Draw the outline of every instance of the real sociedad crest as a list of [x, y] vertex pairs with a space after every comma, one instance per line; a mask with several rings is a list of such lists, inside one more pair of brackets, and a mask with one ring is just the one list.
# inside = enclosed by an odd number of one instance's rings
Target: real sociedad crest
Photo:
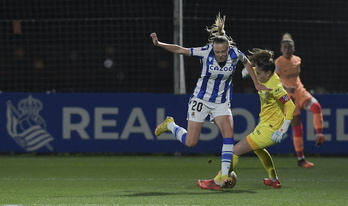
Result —
[[8, 133], [16, 142], [20, 146], [28, 152], [35, 151], [45, 146], [51, 152], [53, 149], [49, 143], [55, 139], [47, 132], [46, 121], [40, 116], [39, 112], [43, 109], [43, 104], [39, 99], [35, 99], [30, 94], [29, 97], [25, 99], [20, 100], [18, 104], [18, 108], [15, 107], [10, 100], [7, 103], [7, 129]]

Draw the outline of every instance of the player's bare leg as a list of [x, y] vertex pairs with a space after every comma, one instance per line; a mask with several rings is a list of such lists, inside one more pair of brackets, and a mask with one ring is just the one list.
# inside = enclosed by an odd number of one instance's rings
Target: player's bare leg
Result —
[[189, 120], [188, 119], [187, 130], [186, 142], [184, 144], [188, 147], [192, 147], [196, 146], [199, 140], [199, 136], [200, 137], [203, 124], [202, 122], [196, 122]]
[[162, 123], [158, 125], [154, 132], [156, 136], [158, 136], [165, 132], [169, 131], [172, 132], [176, 139], [178, 140], [185, 145], [189, 147], [194, 147], [198, 142], [200, 135], [203, 123], [199, 122], [190, 121], [189, 119], [188, 123], [187, 130], [177, 125], [172, 117], [168, 116]]

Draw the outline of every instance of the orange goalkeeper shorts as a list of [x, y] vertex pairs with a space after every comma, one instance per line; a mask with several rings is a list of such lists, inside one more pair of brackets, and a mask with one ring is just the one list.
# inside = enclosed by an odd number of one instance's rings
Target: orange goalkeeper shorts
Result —
[[305, 103], [313, 97], [304, 87], [300, 87], [302, 88], [297, 88], [294, 93], [288, 93], [290, 97], [293, 101], [296, 107], [296, 109], [293, 116], [300, 115], [300, 110], [303, 109]]

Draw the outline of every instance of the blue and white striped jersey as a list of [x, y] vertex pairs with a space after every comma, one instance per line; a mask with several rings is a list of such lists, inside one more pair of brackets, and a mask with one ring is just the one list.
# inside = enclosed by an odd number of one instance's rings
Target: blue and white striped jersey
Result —
[[202, 69], [201, 76], [198, 80], [196, 86], [194, 90], [193, 96], [201, 99], [207, 101], [217, 103], [223, 103], [232, 99], [232, 94], [233, 88], [232, 77], [236, 68], [238, 61], [244, 62], [246, 56], [240, 51], [235, 47], [230, 47], [229, 55], [226, 63], [224, 67], [220, 67], [214, 56], [213, 46], [209, 44], [203, 47], [194, 48], [190, 48], [190, 56], [200, 58], [201, 67]]

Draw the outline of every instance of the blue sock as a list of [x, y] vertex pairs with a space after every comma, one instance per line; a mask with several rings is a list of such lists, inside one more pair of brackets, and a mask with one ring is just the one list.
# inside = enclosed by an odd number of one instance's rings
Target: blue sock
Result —
[[221, 172], [222, 176], [227, 175], [228, 175], [229, 170], [231, 165], [233, 153], [234, 142], [234, 138], [223, 138], [223, 142], [221, 158]]
[[185, 145], [186, 145], [186, 137], [187, 133], [186, 129], [183, 128], [177, 125], [173, 122], [174, 123], [168, 123], [167, 127], [173, 134], [177, 140], [178, 140]]

